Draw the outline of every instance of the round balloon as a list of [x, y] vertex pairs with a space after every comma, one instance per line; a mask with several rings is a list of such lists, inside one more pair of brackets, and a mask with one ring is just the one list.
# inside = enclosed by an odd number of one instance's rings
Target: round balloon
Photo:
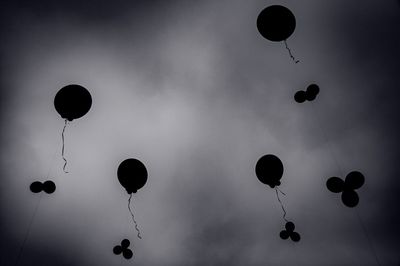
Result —
[[341, 178], [337, 177], [332, 177], [327, 180], [326, 185], [329, 191], [333, 192], [334, 193], [339, 193], [343, 191], [345, 186], [345, 184], [343, 180]]
[[130, 158], [123, 161], [119, 166], [117, 172], [118, 179], [120, 183], [126, 190], [128, 194], [135, 193], [144, 186], [147, 181], [148, 175], [145, 165], [140, 161], [134, 158]]
[[345, 185], [350, 188], [353, 189], [357, 189], [361, 187], [364, 184], [365, 180], [363, 174], [357, 171], [352, 171], [346, 176], [345, 181]]
[[305, 91], [299, 90], [301, 91], [297, 91], [294, 96], [295, 101], [298, 103], [302, 103], [306, 100], [306, 96], [307, 96]]
[[73, 85], [68, 85], [60, 89], [57, 93], [54, 100], [54, 105], [56, 110], [60, 115], [63, 119], [67, 119], [69, 121], [79, 118], [83, 116], [90, 110], [92, 103], [92, 99], [90, 94], [88, 90], [80, 85], [72, 84]]
[[43, 183], [43, 189], [47, 194], [51, 194], [52, 193], [56, 190], [56, 186], [54, 182], [49, 180]]
[[357, 192], [356, 192], [353, 190], [346, 190], [342, 193], [341, 197], [343, 204], [351, 208], [357, 206], [359, 202], [359, 198]]
[[31, 182], [30, 188], [31, 192], [36, 193], [38, 193], [42, 191], [43, 189], [43, 184], [41, 182], [37, 181], [36, 181], [32, 183]]
[[257, 19], [257, 26], [258, 30], [263, 37], [271, 41], [277, 42], [286, 40], [294, 32], [296, 25], [296, 21], [295, 17], [291, 11], [287, 8], [283, 6], [279, 5], [273, 5], [268, 7], [261, 11]]
[[280, 180], [282, 177], [284, 168], [282, 162], [277, 156], [270, 154], [261, 157], [257, 162], [255, 169], [256, 175], [259, 180], [263, 183], [270, 186], [272, 189], [273, 187], [281, 185]]

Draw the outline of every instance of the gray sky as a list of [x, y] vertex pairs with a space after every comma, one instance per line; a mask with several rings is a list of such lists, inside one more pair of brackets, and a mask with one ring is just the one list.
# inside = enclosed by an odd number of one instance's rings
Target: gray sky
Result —
[[[399, 170], [396, 166], [399, 155], [400, 114], [398, 70], [400, 66], [400, 7], [398, 1], [298, 1], [151, 1], [60, 1], [5, 1], [1, 6], [0, 83], [1, 102], [0, 205], [1, 212], [0, 265], [13, 265], [40, 197], [40, 203], [18, 265], [369, 265], [377, 264], [360, 222], [361, 218], [381, 265], [395, 265], [399, 263]], [[73, 83], [85, 86], [92, 94], [93, 106], [87, 115], [70, 123], [66, 130], [66, 152], [69, 174], [62, 173], [61, 132], [64, 122], [53, 107], [54, 96], [61, 87]], [[273, 153], [283, 161], [285, 169], [281, 188], [287, 195], [282, 197], [290, 220], [294, 221], [302, 239], [299, 243], [281, 240], [278, 235], [283, 226], [282, 213], [274, 191], [257, 180], [253, 169], [260, 156]], [[285, 5], [296, 15], [297, 27], [287, 43], [301, 63], [295, 64], [291, 61], [283, 43], [272, 43], [260, 37], [255, 24], [258, 13], [271, 3]], [[128, 196], [117, 180], [116, 170], [120, 162], [128, 157], [139, 158], [150, 172], [148, 182], [133, 198], [133, 208], [144, 239], [137, 239], [127, 207]], [[343, 207], [339, 196], [326, 190], [325, 183], [330, 176], [343, 176], [354, 170], [362, 171], [367, 183], [359, 190], [360, 204], [354, 209]], [[315, 102], [300, 104], [294, 103], [293, 94], [315, 82], [322, 89]], [[28, 188], [32, 181], [45, 181], [47, 173], [57, 186], [55, 194], [32, 194]], [[124, 238], [130, 238], [135, 258], [128, 262], [111, 251]]]

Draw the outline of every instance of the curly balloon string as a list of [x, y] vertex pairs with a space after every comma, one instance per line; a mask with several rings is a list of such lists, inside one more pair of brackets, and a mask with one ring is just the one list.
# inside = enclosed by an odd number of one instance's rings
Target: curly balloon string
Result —
[[286, 194], [284, 193], [276, 187], [275, 188], [276, 196], [278, 200], [278, 201], [280, 204], [283, 212], [283, 216], [282, 216], [285, 221], [288, 222], [289, 222], [286, 218], [286, 211], [282, 202], [279, 196], [278, 191], [282, 193], [284, 195]]
[[142, 238], [140, 234], [140, 231], [138, 227], [138, 225], [136, 221], [133, 213], [130, 206], [131, 205], [132, 193], [131, 193], [129, 198], [128, 201], [128, 208], [131, 214], [132, 219], [135, 225], [135, 228], [137, 232], [137, 236], [139, 239], [143, 239]]
[[301, 61], [297, 60], [296, 60], [287, 44], [286, 40], [284, 40], [285, 46], [288, 51], [291, 58], [296, 64]]
[[69, 120], [65, 119], [65, 123], [62, 131], [62, 157], [64, 161], [63, 169], [64, 173], [68, 173], [69, 172], [65, 170], [67, 163], [67, 161], [65, 157], [64, 156], [65, 146], [65, 142], [64, 135], [66, 127], [68, 123], [68, 121]]

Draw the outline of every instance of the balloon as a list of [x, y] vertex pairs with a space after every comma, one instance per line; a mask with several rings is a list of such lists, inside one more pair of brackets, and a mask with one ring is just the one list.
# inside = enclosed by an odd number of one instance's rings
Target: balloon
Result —
[[295, 227], [294, 223], [292, 222], [286, 222], [285, 226], [285, 230], [282, 230], [280, 233], [280, 237], [285, 240], [286, 239], [290, 238], [292, 241], [296, 242], [300, 241], [300, 234], [294, 231]]
[[289, 234], [288, 231], [284, 230], [283, 229], [280, 233], [280, 235], [281, 239], [285, 240], [289, 238]]
[[354, 207], [358, 205], [359, 199], [357, 192], [356, 192], [353, 190], [346, 190], [342, 193], [341, 197], [343, 204], [350, 208]]
[[123, 250], [123, 257], [126, 259], [131, 259], [133, 255], [133, 253], [130, 249], [127, 249]]
[[129, 247], [130, 243], [131, 242], [127, 239], [125, 239], [121, 241], [121, 246], [122, 248], [126, 248]]
[[54, 105], [56, 110], [60, 115], [63, 119], [67, 119], [69, 121], [79, 118], [83, 116], [90, 110], [92, 103], [92, 99], [90, 94], [87, 89], [79, 85], [73, 84], [72, 85], [68, 85], [60, 89], [57, 93], [54, 100]]
[[295, 17], [291, 11], [287, 8], [283, 6], [277, 5], [272, 5], [262, 10], [258, 16], [257, 21], [257, 26], [258, 30], [263, 37], [271, 41], [277, 42], [285, 40], [291, 36], [295, 29], [296, 25], [296, 21]]
[[290, 239], [291, 237], [292, 241], [297, 242], [299, 242], [301, 237], [300, 238], [300, 234], [296, 232], [292, 232], [290, 235]]
[[306, 97], [308, 101], [313, 101], [315, 99], [319, 92], [319, 88], [318, 85], [314, 84], [312, 84], [308, 86], [306, 90]]
[[119, 245], [115, 246], [113, 249], [113, 253], [116, 255], [118, 255], [122, 253], [122, 247]]
[[256, 175], [261, 182], [265, 184], [270, 186], [272, 188], [281, 184], [280, 180], [282, 177], [284, 168], [282, 162], [277, 156], [270, 154], [261, 157], [257, 162], [255, 169]]
[[143, 187], [147, 181], [148, 175], [146, 168], [144, 164], [138, 160], [133, 158], [131, 158], [123, 161], [119, 166], [117, 172], [118, 179], [120, 183], [126, 190], [128, 194], [135, 193], [137, 192], [137, 190]]
[[349, 188], [356, 189], [360, 188], [364, 183], [365, 181], [363, 174], [357, 171], [353, 171], [348, 174], [345, 179], [345, 183]]
[[332, 177], [327, 180], [326, 185], [328, 189], [329, 190], [334, 193], [339, 193], [343, 191], [344, 190], [344, 186], [345, 184], [343, 180], [338, 177]]
[[46, 193], [50, 194], [54, 192], [56, 190], [56, 186], [54, 182], [52, 181], [45, 181], [43, 184], [43, 189]]
[[286, 230], [290, 232], [293, 232], [295, 228], [295, 226], [293, 222], [287, 222], [285, 225]]
[[299, 90], [301, 91], [297, 91], [294, 96], [295, 101], [299, 103], [304, 103], [302, 102], [306, 101], [306, 96], [307, 96], [305, 91]]
[[47, 193], [47, 194], [51, 194], [56, 190], [56, 186], [54, 182], [49, 180], [43, 183], [38, 181], [33, 182], [30, 186], [30, 188], [31, 192], [36, 193], [42, 192], [43, 191]]
[[31, 192], [36, 193], [38, 193], [42, 191], [43, 189], [43, 184], [41, 182], [37, 181], [33, 182], [30, 186], [30, 188]]

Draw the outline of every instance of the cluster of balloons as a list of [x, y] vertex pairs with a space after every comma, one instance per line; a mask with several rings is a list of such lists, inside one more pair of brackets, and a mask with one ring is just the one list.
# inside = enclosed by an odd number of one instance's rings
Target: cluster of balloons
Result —
[[294, 96], [295, 101], [298, 103], [302, 103], [306, 101], [311, 101], [315, 100], [317, 95], [318, 95], [320, 90], [318, 85], [314, 84], [312, 84], [307, 87], [306, 91], [301, 90], [296, 92]]
[[56, 189], [56, 186], [54, 182], [49, 180], [44, 182], [43, 183], [39, 181], [36, 181], [31, 184], [30, 187], [31, 192], [35, 193], [39, 193], [43, 191], [48, 194], [52, 194]]
[[287, 222], [285, 225], [285, 230], [282, 230], [280, 233], [280, 237], [285, 240], [289, 238], [293, 241], [296, 242], [300, 241], [300, 234], [294, 231], [295, 227], [294, 223], [292, 222]]
[[133, 255], [133, 253], [131, 249], [129, 249], [130, 241], [127, 239], [123, 239], [120, 245], [116, 245], [113, 249], [113, 253], [116, 255], [120, 255], [122, 252], [123, 257], [126, 259], [131, 259]]
[[327, 180], [326, 185], [329, 191], [336, 193], [341, 193], [341, 198], [344, 205], [351, 208], [357, 206], [359, 202], [359, 196], [355, 190], [361, 188], [365, 181], [364, 175], [358, 171], [353, 171], [348, 174], [344, 180], [338, 177], [331, 177]]

